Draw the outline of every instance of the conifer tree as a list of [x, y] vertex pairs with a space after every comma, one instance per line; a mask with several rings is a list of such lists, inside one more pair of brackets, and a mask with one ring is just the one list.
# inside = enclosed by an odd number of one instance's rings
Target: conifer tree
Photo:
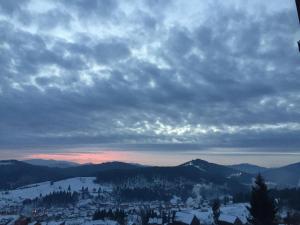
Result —
[[250, 217], [248, 218], [248, 222], [253, 225], [275, 225], [275, 219], [277, 211], [273, 199], [269, 197], [268, 189], [262, 176], [259, 174], [256, 178], [255, 183], [252, 188], [250, 203], [250, 207], [248, 207], [249, 213], [250, 213]]
[[219, 218], [220, 214], [220, 204], [221, 206], [220, 201], [221, 200], [217, 199], [215, 200], [214, 201], [212, 207], [214, 221], [214, 225], [215, 224], [217, 225], [218, 223]]

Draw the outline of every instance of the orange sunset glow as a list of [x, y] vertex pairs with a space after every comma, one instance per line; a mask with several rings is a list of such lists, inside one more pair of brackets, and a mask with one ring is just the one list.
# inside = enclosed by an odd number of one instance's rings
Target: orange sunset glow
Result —
[[120, 151], [100, 150], [102, 151], [79, 152], [73, 151], [75, 152], [57, 153], [34, 153], [28, 154], [22, 158], [25, 159], [36, 159], [57, 160], [70, 161], [82, 164], [85, 163], [93, 163], [95, 164], [112, 161], [119, 161], [133, 163], [138, 163], [148, 165], [158, 165], [162, 166], [173, 165], [177, 165], [182, 163], [187, 160], [191, 159], [194, 155], [192, 156], [184, 154], [179, 154], [180, 156], [173, 154], [170, 155], [169, 152], [153, 151], [147, 152], [149, 151]]
[[119, 151], [105, 151], [107, 152], [89, 153], [53, 153], [44, 154], [46, 153], [40, 154], [33, 154], [26, 157], [26, 158], [45, 159], [59, 160], [70, 161], [76, 162], [81, 164], [86, 163], [99, 163], [118, 160], [128, 161], [129, 158], [128, 153]]
[[[131, 163], [137, 163], [146, 165], [167, 166], [171, 166], [178, 165], [194, 158], [200, 158], [215, 163], [231, 165], [242, 157], [245, 163], [249, 163], [256, 161], [258, 165], [266, 165], [264, 158], [258, 153], [247, 153], [242, 155], [229, 152], [225, 153], [217, 153], [213, 154], [206, 152], [198, 153], [200, 152], [191, 152], [172, 154], [167, 151], [137, 151], [105, 150], [82, 152], [78, 152], [78, 148], [77, 151], [62, 153], [53, 153], [49, 152], [45, 153], [29, 153], [20, 159], [38, 159], [55, 160], [70, 161], [82, 164], [87, 163], [99, 164], [105, 162], [119, 161]], [[271, 160], [267, 166], [275, 165], [280, 166], [299, 161], [300, 155], [291, 153], [284, 155], [276, 153], [270, 153], [267, 157]]]

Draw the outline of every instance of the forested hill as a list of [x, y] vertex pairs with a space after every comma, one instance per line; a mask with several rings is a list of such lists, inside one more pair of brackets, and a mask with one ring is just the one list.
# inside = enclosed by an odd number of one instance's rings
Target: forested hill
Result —
[[[0, 189], [9, 189], [40, 182], [47, 181], [53, 181], [75, 177], [97, 177], [98, 182], [125, 183], [125, 181], [132, 180], [138, 177], [150, 182], [159, 179], [172, 182], [180, 180], [191, 183], [204, 182], [219, 185], [224, 185], [233, 190], [238, 189], [242, 189], [246, 186], [250, 185], [255, 174], [248, 173], [241, 169], [231, 167], [208, 162], [203, 160], [197, 159], [182, 164], [177, 166], [167, 167], [142, 166], [137, 164], [133, 164], [121, 162], [109, 162], [98, 164], [88, 164], [62, 168], [44, 166], [32, 165], [28, 163], [15, 160], [6, 160], [0, 161]], [[292, 187], [297, 187], [300, 179], [299, 170], [299, 164], [294, 164], [274, 169], [265, 169], [262, 173], [264, 177], [274, 185]]]
[[139, 167], [139, 165], [131, 164], [120, 162], [110, 162], [99, 164], [90, 164], [77, 166], [66, 168], [56, 168], [45, 166], [31, 165], [31, 164], [15, 160], [2, 160], [0, 163], [0, 189], [10, 189], [34, 183], [42, 182], [47, 181], [54, 181], [63, 179], [67, 178], [83, 176], [95, 176], [101, 171], [116, 169], [129, 169]]

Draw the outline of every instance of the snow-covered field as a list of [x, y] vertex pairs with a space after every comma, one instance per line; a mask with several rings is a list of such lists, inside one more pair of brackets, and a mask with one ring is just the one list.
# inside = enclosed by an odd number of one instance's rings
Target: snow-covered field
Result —
[[249, 214], [249, 211], [247, 209], [248, 204], [246, 203], [238, 203], [240, 204], [235, 204], [229, 205], [222, 207], [221, 208], [221, 214], [234, 216], [238, 216], [240, 220], [244, 223], [248, 222], [247, 221], [247, 218]]
[[13, 190], [8, 191], [8, 193], [4, 191], [0, 192], [0, 199], [3, 200], [8, 199], [16, 201], [27, 199], [32, 199], [38, 197], [42, 194], [44, 196], [54, 191], [67, 191], [70, 186], [71, 192], [75, 191], [79, 191], [83, 188], [88, 188], [91, 193], [93, 193], [93, 190], [97, 192], [100, 187], [102, 191], [112, 192], [112, 187], [109, 185], [101, 185], [94, 182], [96, 178], [94, 177], [75, 177], [77, 178], [72, 178], [59, 181], [51, 183], [50, 181], [29, 185]]
[[[88, 188], [90, 194], [88, 198], [83, 198], [76, 204], [76, 208], [73, 212], [72, 209], [68, 209], [68, 213], [61, 215], [60, 213], [60, 209], [53, 208], [52, 211], [48, 211], [49, 215], [58, 215], [62, 221], [66, 221], [66, 224], [74, 224], [80, 220], [83, 220], [76, 224], [102, 225], [115, 225], [109, 223], [90, 221], [91, 219], [90, 211], [94, 212], [97, 208], [94, 204], [93, 197], [98, 195], [99, 189], [101, 194], [108, 195], [113, 192], [113, 186], [106, 184], [101, 184], [95, 183], [95, 177], [77, 177], [54, 182], [45, 182], [28, 185], [14, 190], [0, 192], [0, 209], [5, 206], [5, 208], [11, 210], [15, 214], [19, 214], [18, 211], [13, 211], [14, 208], [22, 207], [23, 200], [28, 199], [33, 199], [37, 197], [44, 196], [55, 191], [74, 191], [81, 192], [82, 188]], [[193, 205], [199, 206], [200, 201], [193, 200], [190, 196], [190, 199], [194, 201], [190, 202], [196, 204], [187, 204], [186, 202], [185, 208], [181, 208], [181, 211], [176, 212], [176, 218], [185, 221], [190, 221], [194, 215], [200, 220], [202, 224], [213, 224], [213, 214], [211, 208], [205, 201], [200, 208], [196, 209]], [[222, 218], [234, 220], [237, 216], [243, 223], [246, 223], [248, 214], [247, 204], [230, 204], [221, 206], [221, 214]], [[175, 206], [181, 203], [181, 198], [174, 196], [170, 203]], [[17, 218], [17, 215], [11, 215], [12, 219], [5, 216], [0, 217], [0, 223], [2, 219], [5, 223], [9, 219], [13, 220]], [[213, 188], [209, 185], [204, 187], [198, 185], [197, 188]], [[86, 210], [78, 214], [78, 208]], [[199, 194], [198, 200], [203, 200]], [[150, 207], [161, 207], [154, 205], [150, 205]], [[130, 207], [136, 206], [134, 204], [127, 207]], [[87, 219], [91, 222], [86, 223]], [[25, 207], [20, 209], [24, 211]], [[28, 210], [31, 210], [30, 206]]]
[[[248, 222], [247, 221], [247, 218], [249, 214], [247, 207], [248, 204], [244, 203], [241, 203], [237, 204], [233, 204], [222, 206], [220, 210], [221, 210], [221, 215], [229, 217], [230, 216], [236, 217], [236, 216], [244, 223]], [[213, 213], [211, 209], [212, 208], [202, 208], [204, 209], [196, 210], [186, 210], [184, 211], [194, 215], [201, 221], [205, 224], [212, 224], [213, 222]]]

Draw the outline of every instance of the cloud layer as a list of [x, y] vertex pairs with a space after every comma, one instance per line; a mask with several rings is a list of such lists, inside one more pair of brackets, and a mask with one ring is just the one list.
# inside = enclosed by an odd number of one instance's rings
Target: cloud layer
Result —
[[0, 2], [0, 149], [50, 145], [54, 146], [96, 144], [147, 144], [153, 146], [164, 144], [172, 146], [188, 144], [202, 148], [295, 148], [300, 150], [300, 66], [296, 43], [300, 35], [294, 2], [273, 1], [269, 4], [258, 1], [200, 1], [125, 1], [103, 0], [88, 1], [80, 0], [64, 1], [13, 0]]

